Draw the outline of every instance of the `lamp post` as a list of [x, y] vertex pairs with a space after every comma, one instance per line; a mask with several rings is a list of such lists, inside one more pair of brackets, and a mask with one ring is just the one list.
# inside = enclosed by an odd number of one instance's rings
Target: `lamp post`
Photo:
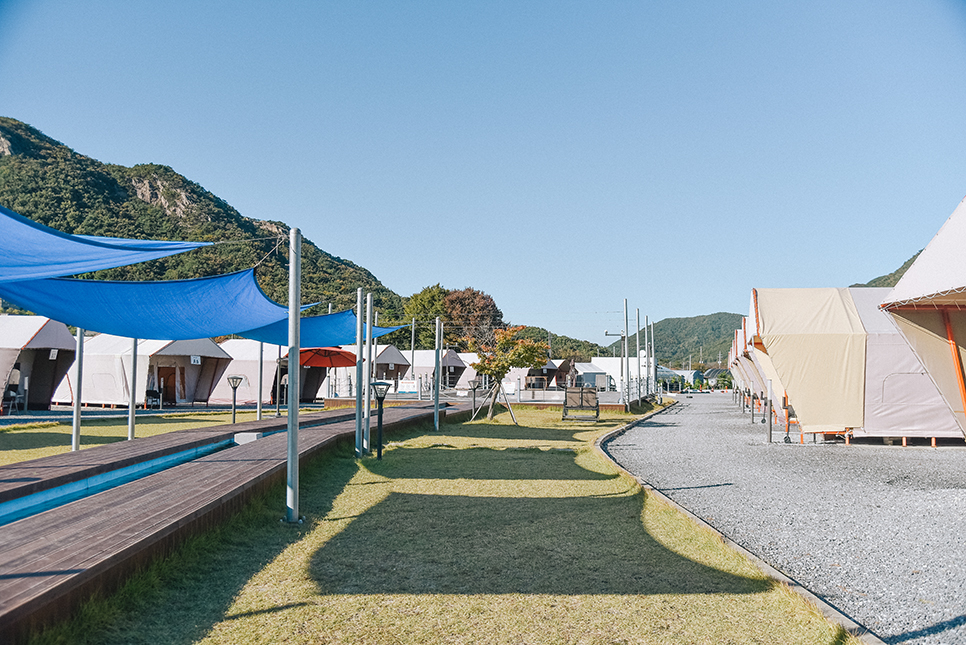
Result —
[[378, 416], [377, 425], [377, 459], [382, 460], [383, 436], [383, 402], [392, 384], [388, 382], [380, 381], [371, 382], [371, 387], [376, 398], [378, 407], [377, 412]]
[[475, 396], [476, 390], [480, 387], [481, 381], [478, 379], [470, 379], [469, 384], [472, 394], [472, 403], [473, 413], [475, 417], [476, 411], [476, 400]]
[[227, 377], [227, 380], [232, 389], [233, 396], [232, 397], [232, 424], [235, 424], [236, 420], [236, 401], [237, 389], [243, 380], [243, 376], [233, 375]]

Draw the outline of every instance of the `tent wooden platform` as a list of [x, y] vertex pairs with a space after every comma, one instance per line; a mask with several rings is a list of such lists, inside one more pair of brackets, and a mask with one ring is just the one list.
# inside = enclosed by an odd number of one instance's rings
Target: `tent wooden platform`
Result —
[[[0, 642], [15, 642], [37, 627], [68, 617], [75, 608], [95, 592], [110, 593], [130, 575], [157, 557], [170, 552], [190, 535], [205, 530], [241, 509], [247, 500], [285, 478], [287, 434], [282, 432], [241, 445], [235, 446], [0, 527]], [[162, 451], [176, 451], [190, 443], [215, 440], [238, 432], [271, 430], [285, 419], [273, 419], [201, 430], [170, 433], [167, 442], [158, 437], [106, 445], [77, 452], [73, 463], [66, 455], [31, 461], [31, 468], [45, 480], [59, 480], [107, 468], [109, 464], [128, 463]], [[300, 416], [299, 457], [302, 462], [341, 440], [353, 440], [355, 428], [352, 412], [340, 411]], [[384, 429], [391, 432], [433, 418], [432, 405], [386, 407], [384, 414]], [[284, 500], [280, 499], [279, 516], [284, 515]], [[452, 415], [468, 405], [449, 408]], [[43, 462], [51, 463], [48, 477]], [[5, 469], [3, 479], [14, 472]]]

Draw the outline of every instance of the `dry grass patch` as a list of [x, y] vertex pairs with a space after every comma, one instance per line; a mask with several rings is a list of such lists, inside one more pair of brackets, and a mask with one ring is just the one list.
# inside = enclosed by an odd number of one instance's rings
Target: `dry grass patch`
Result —
[[628, 419], [616, 414], [599, 424], [563, 424], [557, 411], [518, 411], [519, 428], [502, 415], [493, 423], [446, 424], [439, 433], [419, 431], [393, 441], [383, 461], [354, 459], [347, 449], [329, 455], [303, 471], [302, 501], [308, 524], [299, 528], [280, 526], [281, 491], [148, 573], [73, 630], [48, 633], [46, 642], [184, 643], [492, 643], [496, 644], [607, 643], [778, 643], [826, 644], [855, 642], [788, 589], [765, 578], [754, 565], [726, 546], [717, 536], [640, 489], [593, 449], [593, 439]]

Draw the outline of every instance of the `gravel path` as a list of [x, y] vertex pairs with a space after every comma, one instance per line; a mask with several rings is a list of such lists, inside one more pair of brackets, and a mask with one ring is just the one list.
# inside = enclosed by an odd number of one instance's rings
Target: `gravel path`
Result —
[[681, 398], [679, 404], [609, 442], [605, 447], [618, 463], [822, 598], [890, 644], [909, 643], [917, 645], [966, 644], [966, 446], [941, 448], [864, 445], [778, 443], [784, 436], [775, 428], [775, 443], [767, 444], [766, 425], [753, 424], [735, 405], [729, 392]]

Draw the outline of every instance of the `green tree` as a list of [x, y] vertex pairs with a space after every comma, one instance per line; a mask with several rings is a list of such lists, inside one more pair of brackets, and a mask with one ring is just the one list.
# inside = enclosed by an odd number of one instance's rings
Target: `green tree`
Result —
[[435, 349], [435, 329], [434, 324], [435, 318], [439, 317], [445, 321], [447, 317], [445, 299], [449, 292], [438, 283], [436, 285], [428, 286], [408, 299], [404, 306], [405, 321], [411, 322], [414, 317], [416, 321], [416, 344], [418, 349]]
[[546, 363], [547, 345], [527, 338], [519, 338], [518, 334], [525, 328], [520, 326], [494, 330], [494, 342], [490, 344], [478, 344], [474, 338], [467, 339], [470, 349], [479, 355], [480, 361], [471, 365], [478, 373], [488, 375], [494, 383], [490, 396], [488, 415], [489, 421], [493, 418], [495, 405], [502, 381], [512, 367], [540, 368]]

